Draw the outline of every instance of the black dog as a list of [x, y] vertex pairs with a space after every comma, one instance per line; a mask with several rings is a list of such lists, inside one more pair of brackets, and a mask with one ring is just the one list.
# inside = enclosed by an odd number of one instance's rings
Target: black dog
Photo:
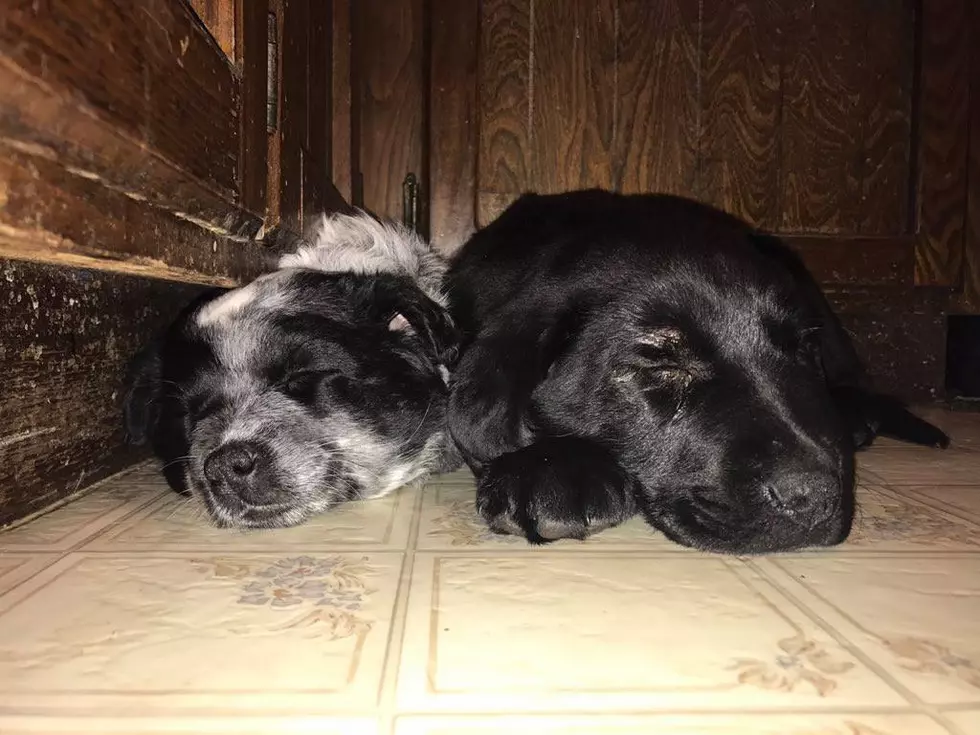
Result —
[[465, 334], [463, 356], [455, 372], [449, 414], [450, 432], [478, 479], [478, 509], [491, 528], [539, 543], [565, 537], [582, 538], [640, 513], [652, 525], [680, 544], [719, 552], [752, 553], [840, 543], [849, 533], [854, 508], [854, 454], [880, 434], [925, 445], [948, 446], [946, 435], [909, 413], [899, 401], [871, 393], [856, 354], [816, 283], [790, 249], [729, 215], [689, 200], [668, 196], [622, 196], [596, 190], [549, 196], [525, 195], [466, 244], [450, 267], [449, 282], [454, 319]]

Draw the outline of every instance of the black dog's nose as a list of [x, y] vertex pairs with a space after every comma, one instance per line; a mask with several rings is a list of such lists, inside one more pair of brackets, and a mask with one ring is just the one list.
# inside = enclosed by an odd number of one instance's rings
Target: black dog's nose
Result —
[[790, 472], [779, 476], [765, 487], [766, 498], [774, 509], [802, 523], [813, 525], [821, 523], [833, 515], [840, 506], [842, 488], [833, 476], [821, 473], [799, 472]]
[[265, 454], [258, 445], [247, 442], [231, 442], [220, 447], [207, 456], [204, 463], [204, 474], [210, 485], [213, 492], [220, 495], [234, 495], [246, 502], [256, 504], [266, 502], [263, 491], [264, 477], [262, 470]]

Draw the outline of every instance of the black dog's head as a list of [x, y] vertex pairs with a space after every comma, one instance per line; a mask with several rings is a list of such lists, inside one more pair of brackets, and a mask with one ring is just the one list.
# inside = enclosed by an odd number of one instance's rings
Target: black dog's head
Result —
[[618, 306], [595, 309], [571, 346], [567, 347], [534, 397], [546, 415], [566, 414], [563, 424], [580, 426], [612, 450], [643, 489], [638, 504], [650, 523], [681, 544], [713, 551], [751, 553], [839, 543], [848, 535], [853, 511], [854, 474], [852, 441], [830, 396], [822, 356], [825, 324], [820, 313], [810, 310], [790, 280], [763, 259], [747, 264], [720, 254], [695, 266], [682, 258], [664, 269], [640, 298], [627, 298]]
[[165, 476], [175, 491], [199, 495], [214, 522], [221, 526], [266, 527], [292, 525], [345, 499], [380, 496], [441, 466], [453, 452], [443, 429], [447, 391], [445, 365], [451, 362], [456, 348], [456, 332], [444, 308], [424, 294], [409, 277], [387, 274], [367, 275], [284, 268], [233, 291], [209, 294], [185, 310], [160, 341], [134, 360], [125, 410], [129, 433], [136, 441], [149, 440], [163, 463]]

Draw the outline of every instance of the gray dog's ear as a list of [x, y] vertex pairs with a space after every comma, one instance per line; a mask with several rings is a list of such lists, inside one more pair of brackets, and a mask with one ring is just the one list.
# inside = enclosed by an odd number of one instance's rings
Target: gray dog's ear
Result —
[[132, 359], [129, 364], [125, 381], [125, 393], [123, 403], [123, 416], [127, 439], [133, 445], [143, 445], [151, 437], [158, 419], [158, 402], [161, 386], [161, 358], [159, 341], [155, 341], [138, 352]]
[[384, 324], [389, 329], [395, 331], [408, 331], [416, 335], [436, 363], [451, 367], [457, 361], [460, 343], [460, 335], [447, 309], [430, 298], [407, 277], [391, 276], [381, 276], [375, 281], [367, 298], [367, 310], [373, 320]]

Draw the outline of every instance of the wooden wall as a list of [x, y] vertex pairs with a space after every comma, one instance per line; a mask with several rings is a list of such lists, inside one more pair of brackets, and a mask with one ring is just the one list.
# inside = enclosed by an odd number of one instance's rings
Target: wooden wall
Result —
[[[425, 88], [429, 100], [420, 125], [415, 92], [394, 115], [375, 109], [361, 145], [365, 155], [373, 143], [398, 139], [401, 150], [423, 151], [422, 161], [389, 156], [381, 149], [361, 162], [366, 189], [390, 193], [368, 197], [371, 208], [390, 217], [402, 216], [396, 187], [409, 170], [426, 169], [427, 228], [436, 247], [449, 254], [524, 191], [552, 192], [595, 185], [624, 191], [671, 191], [712, 203], [788, 240], [832, 293], [881, 387], [915, 398], [937, 397], [943, 387], [944, 315], [948, 308], [980, 310], [966, 295], [978, 291], [978, 250], [966, 214], [973, 196], [967, 172], [971, 109], [977, 109], [979, 52], [969, 50], [969, 25], [980, 15], [967, 0], [705, 0], [699, 3], [676, 0], [429, 0], [426, 25], [419, 30], [417, 0], [391, 0], [384, 5], [401, 31], [383, 23], [363, 50], [366, 64], [383, 68], [406, 89]], [[361, 24], [373, 28], [382, 10], [367, 2]]]
[[[144, 455], [123, 443], [120, 402], [126, 360], [206, 285], [232, 286], [260, 274], [273, 262], [280, 234], [296, 235], [313, 213], [348, 206], [332, 180], [350, 191], [355, 163], [351, 78], [350, 3], [344, 0], [145, 0], [54, 0], [32, 3], [0, 0], [0, 370], [4, 376], [0, 413], [0, 525], [50, 504]], [[266, 120], [269, 11], [275, 13], [276, 114], [270, 126]]]

